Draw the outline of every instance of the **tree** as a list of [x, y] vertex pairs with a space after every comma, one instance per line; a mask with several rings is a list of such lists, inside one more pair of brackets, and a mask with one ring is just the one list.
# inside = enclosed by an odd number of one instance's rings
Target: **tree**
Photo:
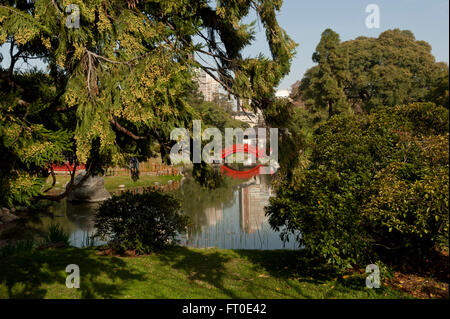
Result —
[[426, 99], [431, 102], [435, 103], [437, 105], [441, 105], [449, 109], [449, 71], [448, 67], [445, 63], [441, 63], [442, 69], [442, 74], [437, 76], [436, 82], [433, 84], [429, 94]]
[[417, 41], [411, 31], [394, 29], [383, 32], [378, 38], [372, 38], [360, 37], [354, 40], [342, 43], [348, 50], [350, 57], [349, 70], [352, 78], [346, 91], [347, 96], [353, 103], [361, 104], [364, 109], [368, 111], [373, 108], [383, 105], [391, 106], [419, 101], [423, 101], [437, 78], [441, 72], [442, 64], [436, 63], [435, 59], [431, 52], [431, 47], [426, 41]]
[[[48, 166], [69, 156], [75, 164], [87, 163], [88, 174], [101, 174], [105, 165], [123, 163], [132, 155], [151, 156], [150, 146], [157, 142], [163, 158], [167, 160], [171, 146], [170, 133], [174, 127], [191, 127], [196, 114], [186, 100], [191, 86], [195, 68], [200, 67], [218, 81], [229, 94], [251, 100], [254, 108], [269, 109], [274, 98], [274, 89], [284, 75], [288, 74], [296, 45], [278, 25], [276, 14], [283, 2], [279, 0], [220, 1], [216, 6], [205, 0], [129, 1], [76, 0], [69, 2], [80, 9], [80, 24], [78, 28], [67, 28], [66, 1], [55, 0], [10, 1], [0, 3], [0, 44], [10, 46], [10, 67], [0, 70], [1, 92], [0, 141], [1, 157], [9, 162], [1, 171], [0, 176], [3, 198], [0, 203], [14, 204], [39, 194]], [[272, 57], [243, 58], [240, 52], [254, 40], [253, 24], [246, 25], [241, 21], [253, 8], [265, 29]], [[34, 70], [22, 75], [15, 67], [18, 60], [39, 59], [50, 72]], [[35, 145], [32, 158], [24, 157], [23, 153], [29, 144]], [[207, 58], [213, 61], [214, 66], [199, 63]], [[24, 193], [32, 184], [35, 191], [31, 194]]]
[[316, 107], [328, 109], [329, 119], [333, 114], [338, 114], [347, 110], [349, 106], [347, 102], [343, 87], [344, 83], [348, 77], [348, 58], [345, 52], [341, 49], [339, 35], [330, 29], [326, 29], [323, 33], [320, 41], [313, 56], [313, 61], [319, 64], [307, 72], [305, 79], [300, 87], [304, 92], [305, 98], [311, 98], [315, 101]]
[[[320, 64], [307, 71], [302, 81], [300, 92], [307, 99], [313, 98], [318, 106], [323, 104], [323, 98], [341, 88], [344, 90], [346, 101], [352, 105], [354, 110], [368, 112], [380, 106], [391, 106], [415, 102], [433, 101], [445, 105], [445, 101], [433, 100], [429, 92], [439, 91], [438, 95], [445, 97], [445, 75], [446, 71], [448, 76], [448, 66], [444, 63], [436, 63], [435, 59], [431, 52], [431, 47], [426, 41], [417, 41], [411, 31], [394, 29], [385, 31], [377, 38], [361, 37], [340, 43], [338, 41], [338, 36], [328, 29], [324, 34], [313, 59]], [[320, 51], [336, 53], [335, 61], [342, 61], [330, 67], [332, 71], [325, 78], [322, 65], [328, 65], [320, 59]], [[332, 80], [334, 71], [341, 80]], [[441, 84], [444, 85], [442, 89], [435, 88]], [[343, 69], [339, 70], [335, 67], [341, 65]]]
[[237, 128], [239, 127], [244, 129], [248, 127], [247, 123], [234, 119], [232, 115], [229, 111], [230, 109], [226, 100], [215, 99], [211, 102], [205, 101], [204, 97], [198, 92], [198, 85], [194, 84], [190, 94], [186, 98], [187, 103], [192, 107], [198, 117], [202, 122], [202, 128], [214, 127], [219, 129], [224, 134], [226, 128]]

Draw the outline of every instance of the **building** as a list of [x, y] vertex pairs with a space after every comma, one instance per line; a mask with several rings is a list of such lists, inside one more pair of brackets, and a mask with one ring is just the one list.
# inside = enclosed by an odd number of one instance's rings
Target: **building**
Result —
[[265, 207], [269, 205], [269, 199], [271, 196], [271, 191], [270, 184], [263, 180], [261, 180], [261, 176], [256, 176], [251, 179], [255, 181], [254, 182], [244, 187], [240, 188], [239, 196], [240, 204], [240, 227], [245, 233], [252, 234], [262, 229], [264, 224], [269, 220], [265, 213]]
[[265, 125], [264, 122], [264, 118], [262, 113], [259, 109], [256, 113], [252, 111], [240, 111], [235, 113], [234, 118], [235, 119], [246, 123], [252, 128], [258, 127], [262, 127]]
[[209, 74], [202, 70], [197, 70], [196, 73], [197, 73], [196, 80], [199, 85], [199, 91], [203, 94], [205, 101], [211, 102], [215, 99], [214, 98], [218, 96], [220, 91], [220, 84], [212, 78]]
[[258, 125], [259, 121], [259, 118], [255, 113], [251, 112], [245, 112], [241, 111], [243, 112], [238, 112], [234, 115], [234, 119], [241, 121], [246, 123], [252, 128]]
[[291, 93], [289, 90], [278, 90], [275, 94], [276, 97], [279, 98], [289, 98]]

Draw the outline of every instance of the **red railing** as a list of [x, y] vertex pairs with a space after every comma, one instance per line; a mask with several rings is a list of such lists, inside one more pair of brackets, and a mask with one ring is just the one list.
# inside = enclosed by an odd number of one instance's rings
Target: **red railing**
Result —
[[[156, 163], [148, 162], [142, 162], [139, 166], [140, 175], [168, 176], [179, 175], [181, 171], [176, 167]], [[131, 175], [129, 167], [109, 167], [105, 172], [105, 176], [129, 176]], [[73, 166], [68, 163], [65, 165], [53, 165], [53, 171], [58, 174], [65, 174], [69, 175], [73, 170]], [[85, 164], [81, 164], [77, 166], [76, 171], [85, 170]]]
[[[64, 165], [52, 165], [54, 173], [55, 172], [62, 173], [66, 173], [68, 174], [73, 171], [74, 165], [75, 164], [69, 165], [71, 164], [67, 163]], [[79, 164], [76, 169], [76, 171], [83, 170], [85, 170], [85, 164]]]

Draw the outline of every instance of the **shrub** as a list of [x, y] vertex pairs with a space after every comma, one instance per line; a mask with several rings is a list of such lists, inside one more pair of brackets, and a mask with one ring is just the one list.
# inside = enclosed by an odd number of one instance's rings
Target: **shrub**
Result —
[[65, 246], [69, 246], [70, 244], [70, 237], [63, 229], [59, 224], [51, 224], [44, 239], [45, 244], [62, 244]]
[[180, 213], [180, 201], [171, 195], [147, 189], [141, 194], [133, 194], [130, 192], [126, 192], [119, 196], [114, 196], [110, 199], [102, 203], [97, 212], [95, 226], [97, 231], [95, 236], [108, 241], [109, 246], [117, 251], [134, 250], [139, 254], [145, 254], [155, 250], [161, 249], [174, 244], [178, 242], [178, 234], [185, 231], [188, 223], [188, 217]]
[[35, 242], [32, 238], [28, 238], [26, 239], [17, 241], [12, 243], [8, 243], [7, 245], [0, 249], [0, 257], [5, 258], [5, 257], [21, 253], [28, 252], [33, 250], [35, 246]]
[[373, 260], [390, 252], [403, 253], [420, 258], [431, 252], [434, 245], [444, 237], [448, 241], [449, 218], [448, 205], [449, 169], [448, 110], [430, 103], [416, 103], [408, 105], [381, 109], [370, 115], [335, 116], [317, 129], [314, 135], [314, 141], [309, 165], [292, 180], [280, 184], [268, 210], [271, 225], [287, 233], [297, 230], [301, 232], [300, 243], [313, 253], [326, 258], [328, 262], [341, 266]]

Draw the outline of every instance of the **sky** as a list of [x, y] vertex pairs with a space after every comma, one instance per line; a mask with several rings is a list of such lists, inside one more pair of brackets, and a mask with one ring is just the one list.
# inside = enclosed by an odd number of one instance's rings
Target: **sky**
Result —
[[[292, 84], [301, 79], [305, 71], [313, 65], [312, 55], [320, 39], [321, 33], [329, 27], [339, 34], [343, 42], [361, 36], [376, 37], [385, 30], [397, 28], [404, 30], [411, 30], [418, 40], [424, 40], [431, 44], [433, 53], [437, 61], [449, 62], [449, 0], [343, 0], [284, 0], [284, 4], [278, 15], [279, 24], [285, 29], [290, 37], [298, 44], [297, 53], [292, 63], [291, 72], [281, 82], [278, 89], [289, 89]], [[255, 43], [244, 50], [244, 56], [255, 56], [261, 53], [270, 56], [263, 29], [257, 25], [258, 32]], [[380, 28], [367, 29], [365, 21], [370, 13], [366, 13], [366, 7], [370, 4], [377, 4], [380, 10]], [[6, 45], [0, 51], [4, 57], [3, 66], [9, 63]], [[255, 20], [257, 15], [253, 14], [245, 20]]]
[[[433, 53], [437, 61], [449, 62], [449, 0], [373, 0], [369, 1], [355, 0], [284, 0], [283, 6], [278, 16], [278, 23], [298, 45], [296, 56], [292, 63], [290, 74], [284, 78], [280, 84], [278, 89], [289, 89], [292, 84], [301, 79], [305, 71], [313, 65], [312, 56], [324, 30], [330, 28], [339, 34], [342, 41], [350, 40], [359, 36], [376, 37], [385, 30], [398, 28], [404, 30], [412, 30], [417, 40], [424, 40], [431, 44]], [[380, 28], [366, 28], [365, 18], [371, 13], [366, 13], [366, 7], [370, 4], [377, 4], [380, 10]], [[245, 50], [244, 55], [256, 56], [259, 52], [269, 55], [268, 47], [266, 43], [264, 31], [258, 33], [256, 43]], [[255, 16], [249, 18], [254, 20]]]

